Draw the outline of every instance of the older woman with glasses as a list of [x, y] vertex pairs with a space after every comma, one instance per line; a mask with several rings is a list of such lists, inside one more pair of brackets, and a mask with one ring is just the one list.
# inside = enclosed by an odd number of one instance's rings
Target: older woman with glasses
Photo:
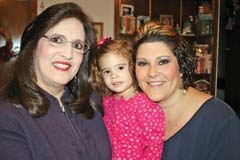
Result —
[[94, 30], [88, 17], [79, 6], [73, 3], [60, 3], [52, 6], [48, 8], [35, 18], [26, 28], [22, 36], [20, 55], [11, 65], [6, 65], [9, 76], [0, 75], [0, 156], [2, 159], [41, 160], [106, 160], [111, 159], [111, 148], [106, 130], [101, 115], [94, 104], [90, 99], [90, 95], [92, 90], [91, 86], [90, 65], [94, 54], [96, 37]]

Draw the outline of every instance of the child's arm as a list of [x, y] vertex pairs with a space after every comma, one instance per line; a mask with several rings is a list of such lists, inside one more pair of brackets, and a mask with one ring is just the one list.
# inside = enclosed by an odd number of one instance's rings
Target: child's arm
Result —
[[145, 109], [145, 113], [143, 113], [141, 119], [143, 127], [143, 132], [145, 139], [145, 147], [146, 147], [141, 158], [143, 159], [150, 160], [157, 160], [161, 159], [161, 155], [163, 150], [164, 137], [165, 129], [165, 119], [164, 114], [160, 107], [156, 104], [151, 102], [147, 102], [143, 107]]

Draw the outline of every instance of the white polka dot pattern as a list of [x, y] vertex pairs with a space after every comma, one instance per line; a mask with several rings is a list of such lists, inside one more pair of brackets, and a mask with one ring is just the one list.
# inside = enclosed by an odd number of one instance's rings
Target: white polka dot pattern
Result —
[[122, 99], [124, 98], [117, 99], [113, 96], [103, 98], [104, 112], [104, 121], [108, 130], [112, 146], [113, 160], [157, 160], [161, 159], [161, 154], [162, 154], [164, 138], [165, 126], [165, 119], [164, 114], [160, 107], [155, 103], [151, 102], [143, 93], [139, 93], [127, 100]]

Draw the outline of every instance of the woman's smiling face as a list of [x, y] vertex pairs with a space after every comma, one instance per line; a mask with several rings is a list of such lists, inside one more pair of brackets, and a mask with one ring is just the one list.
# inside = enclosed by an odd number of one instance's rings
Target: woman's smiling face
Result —
[[[48, 91], [51, 88], [62, 88], [75, 76], [79, 69], [82, 63], [83, 58], [83, 54], [78, 54], [73, 46], [70, 42], [83, 41], [84, 43], [85, 34], [82, 23], [78, 20], [74, 18], [68, 18], [63, 20], [50, 29], [45, 35], [46, 36], [50, 37], [53, 35], [60, 35], [65, 37], [68, 41], [66, 45], [59, 47], [53, 46], [48, 38], [44, 37], [40, 38], [36, 49], [36, 53], [34, 61], [35, 67], [35, 72], [37, 77], [37, 81], [38, 85]], [[55, 38], [57, 42], [60, 40]]]
[[136, 71], [136, 77], [140, 87], [148, 96], [152, 100], [156, 102], [165, 101], [175, 93], [180, 88], [181, 82], [181, 78], [178, 64], [177, 60], [172, 51], [165, 43], [161, 42], [147, 42], [140, 45], [137, 51], [135, 71]]

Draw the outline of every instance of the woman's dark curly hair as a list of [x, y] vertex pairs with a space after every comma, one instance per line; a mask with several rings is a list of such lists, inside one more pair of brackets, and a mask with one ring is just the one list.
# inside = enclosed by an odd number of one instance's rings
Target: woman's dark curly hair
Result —
[[143, 44], [143, 43], [152, 42], [162, 42], [166, 44], [172, 51], [175, 56], [176, 56], [178, 63], [180, 72], [182, 75], [182, 89], [186, 89], [190, 86], [191, 86], [195, 78], [195, 73], [196, 63], [192, 55], [191, 50], [186, 40], [185, 40], [174, 31], [171, 27], [162, 25], [157, 21], [151, 21], [147, 23], [146, 23], [142, 26], [139, 29], [136, 34], [133, 49], [133, 61], [135, 65], [136, 63], [136, 59], [137, 53], [139, 46]]
[[[50, 29], [63, 20], [67, 18], [75, 18], [80, 21], [83, 25], [84, 30], [85, 34], [85, 41], [90, 47], [89, 51], [84, 55], [82, 63], [78, 72], [75, 78], [65, 86], [70, 89], [71, 97], [72, 98], [62, 103], [67, 104], [71, 107], [72, 112], [77, 114], [81, 113], [87, 118], [91, 118], [95, 115], [89, 98], [92, 91], [91, 80], [91, 74], [90, 65], [93, 58], [96, 46], [96, 40], [95, 31], [93, 27], [89, 18], [78, 5], [70, 2], [65, 3], [61, 3], [51, 6], [45, 10], [34, 19], [25, 29], [22, 36], [21, 41], [21, 47], [19, 56], [16, 61], [12, 66], [11, 76], [8, 76], [8, 80], [1, 80], [0, 95], [0, 99], [6, 99], [10, 102], [21, 105], [34, 117], [40, 117], [46, 114], [50, 106], [48, 99], [44, 96], [35, 82], [37, 81], [35, 73], [34, 60], [36, 52], [35, 52], [39, 39]], [[2, 85], [3, 81], [8, 82]]]

